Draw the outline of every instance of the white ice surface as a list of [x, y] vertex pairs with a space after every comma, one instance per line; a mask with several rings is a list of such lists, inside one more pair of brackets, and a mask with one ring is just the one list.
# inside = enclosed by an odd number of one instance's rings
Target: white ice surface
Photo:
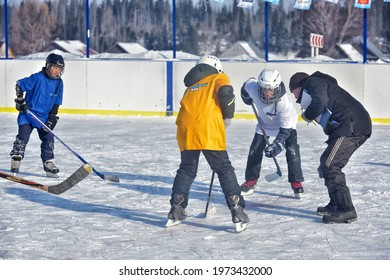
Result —
[[[300, 200], [294, 198], [287, 179], [287, 170], [284, 154], [277, 157], [282, 168], [283, 177], [268, 184], [263, 176], [276, 170], [272, 160], [264, 158], [261, 177], [254, 195], [246, 198], [246, 210], [251, 220], [246, 232], [236, 233], [217, 178], [214, 182], [210, 208], [216, 211], [204, 219], [204, 213], [211, 175], [211, 171], [202, 155], [197, 177], [190, 192], [189, 205], [187, 209], [188, 217], [182, 224], [172, 228], [164, 228], [170, 207], [169, 201], [173, 180], [180, 161], [175, 135], [176, 131], [175, 118], [90, 116], [62, 115], [54, 132], [101, 173], [120, 176], [120, 183], [107, 183], [93, 173], [75, 187], [59, 196], [54, 195], [0, 178], [0, 259], [5, 260], [284, 260], [390, 260], [390, 225], [389, 221], [390, 205], [389, 175], [390, 167], [390, 126], [374, 125], [373, 135], [353, 156], [344, 170], [358, 215], [358, 221], [351, 224], [331, 225], [323, 224], [315, 211], [317, 207], [328, 203], [327, 190], [316, 171], [326, 138], [320, 127], [298, 123], [298, 132], [305, 180], [304, 184], [305, 192]], [[57, 140], [55, 147], [55, 163], [61, 171], [59, 179], [45, 177], [41, 164], [38, 134], [34, 130], [21, 166], [20, 177], [47, 184], [56, 184], [74, 172], [82, 163]], [[239, 181], [243, 182], [247, 154], [255, 128], [255, 120], [234, 120], [228, 130], [228, 151]], [[4, 113], [0, 115], [1, 130], [0, 139], [0, 171], [9, 172], [10, 159], [9, 154], [17, 131], [16, 114]]]

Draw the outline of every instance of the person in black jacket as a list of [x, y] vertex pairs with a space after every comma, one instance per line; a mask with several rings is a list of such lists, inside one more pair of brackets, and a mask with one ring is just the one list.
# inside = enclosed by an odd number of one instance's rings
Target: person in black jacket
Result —
[[345, 175], [342, 171], [355, 151], [372, 135], [372, 125], [370, 116], [362, 104], [353, 97], [345, 90], [339, 86], [336, 79], [331, 76], [317, 71], [310, 76], [306, 73], [302, 72], [297, 72], [290, 78], [289, 87], [304, 111], [301, 115], [302, 119], [309, 123], [314, 121], [320, 124], [328, 138], [326, 142], [328, 146], [320, 157], [320, 165], [318, 169], [319, 176], [325, 180], [325, 184], [328, 190], [330, 201], [327, 205], [317, 209], [318, 214], [323, 215], [323, 223], [349, 223], [357, 220], [357, 214], [346, 181]]

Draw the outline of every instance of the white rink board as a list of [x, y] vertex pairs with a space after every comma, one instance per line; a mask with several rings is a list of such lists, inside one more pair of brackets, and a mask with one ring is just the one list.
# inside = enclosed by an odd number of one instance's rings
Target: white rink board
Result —
[[[168, 92], [167, 87], [167, 61], [121, 60], [65, 60], [66, 68], [63, 78], [65, 87], [63, 109], [136, 111], [141, 112], [165, 112]], [[239, 97], [242, 84], [250, 77], [256, 77], [264, 67], [277, 69], [280, 73], [288, 91], [289, 78], [296, 72], [306, 72], [310, 75], [317, 70], [334, 76], [342, 87], [363, 103], [370, 113], [372, 118], [390, 118], [390, 111], [387, 107], [390, 102], [390, 88], [387, 83], [390, 76], [390, 68], [388, 64], [328, 63], [284, 62], [277, 63], [251, 62], [231, 62], [223, 61], [224, 70], [229, 76], [237, 97], [236, 108], [236, 114], [251, 114], [251, 108], [243, 103]], [[14, 108], [15, 86], [16, 80], [22, 78], [40, 70], [44, 64], [44, 60], [0, 60], [0, 109]], [[173, 96], [173, 111], [178, 113], [179, 103], [185, 89], [183, 81], [185, 74], [195, 65], [195, 61], [172, 61], [173, 67], [173, 80], [172, 84]]]

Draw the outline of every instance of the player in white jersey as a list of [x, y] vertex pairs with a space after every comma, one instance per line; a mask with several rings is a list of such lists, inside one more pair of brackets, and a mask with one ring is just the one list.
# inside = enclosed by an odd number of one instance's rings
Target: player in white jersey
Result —
[[[241, 96], [244, 103], [248, 105], [254, 104], [257, 112], [259, 122], [256, 126], [256, 131], [250, 147], [245, 174], [245, 181], [242, 185], [242, 194], [247, 195], [252, 194], [260, 176], [263, 153], [267, 157], [274, 157], [284, 150], [286, 151], [286, 156], [288, 171], [288, 179], [295, 194], [299, 198], [299, 194], [304, 192], [302, 185], [304, 179], [301, 167], [300, 149], [297, 139], [297, 132], [296, 127], [298, 116], [292, 100], [286, 93], [284, 84], [278, 71], [273, 69], [263, 69], [258, 78], [249, 78], [243, 85], [241, 89]], [[267, 145], [266, 137], [271, 137], [275, 139]]]

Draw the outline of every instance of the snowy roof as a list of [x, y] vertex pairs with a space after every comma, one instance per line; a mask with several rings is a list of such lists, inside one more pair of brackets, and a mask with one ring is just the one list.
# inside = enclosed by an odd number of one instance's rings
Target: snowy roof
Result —
[[55, 53], [61, 55], [65, 60], [68, 59], [79, 59], [84, 57], [80, 55], [76, 55], [66, 52], [56, 49], [55, 50], [44, 52], [35, 53], [28, 55], [20, 57], [17, 58], [20, 59], [43, 59], [45, 60], [50, 53]]
[[255, 58], [246, 54], [240, 54], [240, 55], [229, 57], [221, 57], [220, 56], [221, 60], [225, 60], [240, 61], [254, 61], [252, 60], [260, 61], [264, 61], [265, 63], [265, 60], [260, 58]]
[[363, 61], [363, 57], [362, 56], [351, 44], [343, 43], [344, 44], [338, 43], [340, 44], [336, 44], [345, 55], [353, 61]]
[[110, 48], [107, 52], [110, 53], [122, 53], [137, 54], [142, 53], [147, 51], [148, 50], [141, 45], [142, 44], [136, 43], [131, 43], [121, 42], [117, 42], [115, 45]]
[[[172, 59], [173, 55], [172, 51], [160, 51], [148, 50], [141, 53], [131, 54], [133, 53], [101, 53], [89, 56], [92, 58], [99, 59], [152, 59], [159, 60]], [[200, 57], [189, 53], [181, 52], [183, 51], [180, 51], [176, 52], [176, 59], [197, 59]]]
[[248, 58], [244, 60], [264, 60], [262, 58], [263, 54], [262, 53], [253, 43], [244, 41], [239, 41], [234, 44], [227, 50], [218, 57], [223, 58], [233, 58], [237, 57], [241, 59], [238, 60], [243, 60], [241, 57], [244, 55]]
[[390, 59], [386, 57], [386, 55], [377, 47], [371, 41], [367, 40], [367, 47], [368, 51], [369, 51], [375, 56], [379, 59], [385, 62], [390, 62]]
[[[199, 59], [199, 56], [185, 52], [181, 51], [176, 51], [176, 58], [179, 59]], [[173, 57], [173, 52], [169, 50], [170, 51], [159, 51], [160, 54], [164, 56], [164, 57], [168, 59], [172, 59]]]
[[[66, 52], [76, 55], [85, 56], [86, 54], [86, 49], [87, 49], [85, 44], [78, 40], [56, 40], [52, 42], [52, 44], [45, 50], [53, 50], [57, 49]], [[90, 48], [90, 54], [94, 54], [98, 52]]]

